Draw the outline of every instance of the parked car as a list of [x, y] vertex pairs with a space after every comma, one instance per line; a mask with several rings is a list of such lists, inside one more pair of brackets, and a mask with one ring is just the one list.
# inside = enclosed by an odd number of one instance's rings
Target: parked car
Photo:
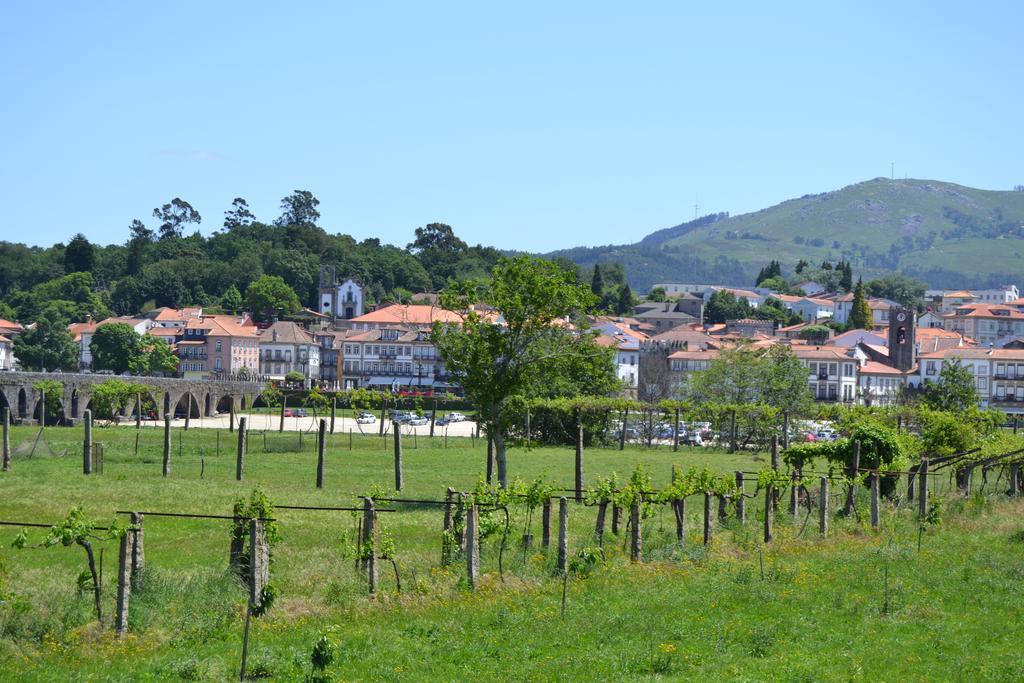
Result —
[[680, 437], [680, 443], [689, 446], [704, 446], [704, 440], [699, 432], [681, 432]]
[[307, 411], [303, 408], [286, 408], [284, 411], [284, 417], [307, 417]]
[[442, 416], [435, 419], [435, 426], [446, 426], [452, 423], [452, 420], [447, 416]]
[[452, 412], [447, 415], [448, 420], [451, 422], [461, 422], [466, 420], [466, 417], [462, 414], [458, 412]]
[[423, 416], [412, 415], [409, 419], [407, 423], [411, 426], [425, 426], [429, 424], [429, 419]]
[[656, 429], [656, 438], [663, 439], [671, 439], [674, 437], [675, 431], [672, 425], [668, 424], [659, 424]]
[[363, 411], [356, 418], [357, 424], [372, 424], [376, 423], [376, 416], [371, 413]]

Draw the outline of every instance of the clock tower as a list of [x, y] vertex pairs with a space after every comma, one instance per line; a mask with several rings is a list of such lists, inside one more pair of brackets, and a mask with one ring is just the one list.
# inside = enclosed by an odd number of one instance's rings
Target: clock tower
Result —
[[916, 311], [912, 308], [901, 306], [890, 307], [888, 342], [890, 365], [899, 370], [905, 372], [912, 368], [916, 361]]

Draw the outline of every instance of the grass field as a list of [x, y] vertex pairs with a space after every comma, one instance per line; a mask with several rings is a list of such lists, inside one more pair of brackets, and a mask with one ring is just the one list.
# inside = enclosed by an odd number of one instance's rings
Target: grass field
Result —
[[[381, 566], [381, 593], [372, 601], [353, 563], [353, 513], [277, 510], [283, 538], [274, 548], [271, 578], [282, 594], [268, 615], [253, 622], [249, 671], [277, 680], [301, 680], [310, 671], [309, 654], [316, 636], [328, 629], [341, 647], [330, 671], [337, 680], [591, 680], [682, 679], [711, 676], [743, 680], [1020, 680], [1024, 674], [1018, 646], [1024, 632], [1018, 602], [1024, 578], [1022, 503], [1006, 499], [991, 481], [968, 500], [941, 497], [941, 524], [928, 528], [918, 552], [918, 526], [910, 509], [885, 506], [882, 531], [872, 532], [861, 519], [834, 520], [830, 538], [820, 539], [814, 522], [779, 514], [775, 542], [765, 549], [760, 541], [760, 505], [750, 500], [747, 525], [721, 524], [709, 551], [700, 544], [700, 502], [689, 501], [686, 544], [677, 546], [671, 514], [660, 511], [644, 522], [644, 563], [630, 564], [622, 539], [607, 539], [603, 563], [567, 583], [565, 614], [561, 614], [562, 582], [551, 577], [554, 557], [539, 549], [540, 515], [533, 522], [536, 545], [525, 553], [518, 543], [524, 516], [513, 509], [513, 528], [504, 557], [504, 582], [498, 577], [498, 533], [483, 542], [483, 585], [473, 593], [464, 586], [462, 564], [440, 569], [442, 511], [435, 507], [403, 505], [379, 518], [394, 541], [403, 590], [399, 596], [390, 566]], [[116, 543], [103, 544], [105, 629], [95, 623], [90, 595], [75, 586], [86, 556], [78, 547], [10, 549], [18, 528], [0, 527], [0, 669], [3, 680], [237, 680], [246, 592], [227, 571], [229, 522], [149, 517], [146, 521], [146, 573], [143, 588], [132, 596], [129, 636], [119, 641], [110, 628], [116, 573]], [[329, 444], [324, 490], [316, 491], [313, 440], [301, 452], [262, 452], [262, 437], [253, 434], [243, 482], [235, 482], [231, 435], [212, 430], [192, 430], [174, 439], [171, 477], [161, 477], [160, 429], [143, 429], [135, 456], [135, 429], [97, 428], [95, 438], [106, 450], [103, 475], [81, 475], [81, 429], [47, 428], [47, 444], [67, 457], [16, 457], [11, 472], [0, 474], [0, 520], [55, 523], [77, 504], [99, 521], [111, 521], [116, 510], [170, 511], [230, 514], [232, 502], [258, 485], [278, 504], [346, 506], [375, 485], [390, 489], [393, 476], [391, 451], [378, 438], [340, 436]], [[467, 491], [482, 476], [485, 460], [484, 444], [463, 439], [406, 442], [404, 497], [439, 499], [448, 485]], [[763, 454], [630, 449], [586, 451], [587, 481], [614, 471], [623, 477], [642, 462], [657, 486], [667, 484], [671, 466], [709, 465], [719, 472], [762, 468]], [[511, 450], [510, 475], [527, 481], [542, 475], [562, 487], [572, 486], [572, 449]], [[593, 546], [594, 508], [571, 505], [570, 551]], [[268, 435], [268, 450], [284, 450], [293, 435]], [[15, 428], [14, 445], [35, 437], [34, 427]], [[38, 543], [46, 529], [35, 529], [29, 539]]]

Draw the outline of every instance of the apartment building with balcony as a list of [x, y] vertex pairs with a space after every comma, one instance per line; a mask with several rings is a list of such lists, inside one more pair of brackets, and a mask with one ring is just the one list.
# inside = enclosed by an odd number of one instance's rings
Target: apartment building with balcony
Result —
[[792, 345], [792, 352], [808, 369], [808, 387], [815, 401], [834, 402], [839, 401], [850, 403], [857, 399], [857, 371], [861, 361], [856, 349], [822, 346]]
[[274, 380], [282, 380], [290, 372], [298, 372], [303, 375], [307, 386], [321, 379], [321, 345], [313, 335], [296, 323], [288, 321], [278, 321], [259, 332], [259, 361], [260, 373]]
[[960, 347], [920, 354], [919, 372], [914, 381], [919, 385], [931, 382], [937, 382], [944, 365], [957, 361], [968, 370], [974, 378], [982, 407], [997, 408], [1009, 414], [1024, 414], [1024, 349], [1005, 349]]
[[429, 332], [420, 328], [384, 327], [352, 332], [341, 342], [341, 382], [344, 389], [366, 388], [394, 392], [407, 391], [424, 393], [449, 391], [458, 388], [452, 382], [445, 370], [444, 364], [436, 348], [429, 340]]
[[223, 315], [201, 316], [187, 318], [181, 325], [169, 325], [151, 328], [156, 335], [170, 341], [169, 334], [173, 329], [173, 345], [179, 360], [179, 375], [187, 379], [210, 379], [227, 376], [256, 376], [259, 372], [259, 342], [256, 328], [248, 318]]
[[1014, 307], [1005, 305], [985, 304], [972, 304], [959, 307], [943, 317], [943, 328], [948, 331], [956, 332], [974, 340], [983, 346], [998, 348], [1015, 339], [1024, 335], [1024, 313]]

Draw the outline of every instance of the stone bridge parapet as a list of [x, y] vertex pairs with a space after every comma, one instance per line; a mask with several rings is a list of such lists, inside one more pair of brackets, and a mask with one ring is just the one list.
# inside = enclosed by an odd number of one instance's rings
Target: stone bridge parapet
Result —
[[[197, 379], [69, 373], [49, 373], [14, 371], [0, 372], [0, 406], [7, 405], [15, 418], [27, 419], [36, 416], [41, 393], [35, 387], [42, 380], [58, 381], [63, 387], [61, 402], [65, 419], [78, 419], [89, 406], [94, 386], [114, 378], [146, 386], [148, 395], [155, 405], [160, 420], [167, 412], [186, 409], [191, 417], [210, 416], [233, 408], [237, 411], [250, 407], [266, 386], [259, 380]], [[129, 406], [126, 412], [130, 414], [135, 406]]]

